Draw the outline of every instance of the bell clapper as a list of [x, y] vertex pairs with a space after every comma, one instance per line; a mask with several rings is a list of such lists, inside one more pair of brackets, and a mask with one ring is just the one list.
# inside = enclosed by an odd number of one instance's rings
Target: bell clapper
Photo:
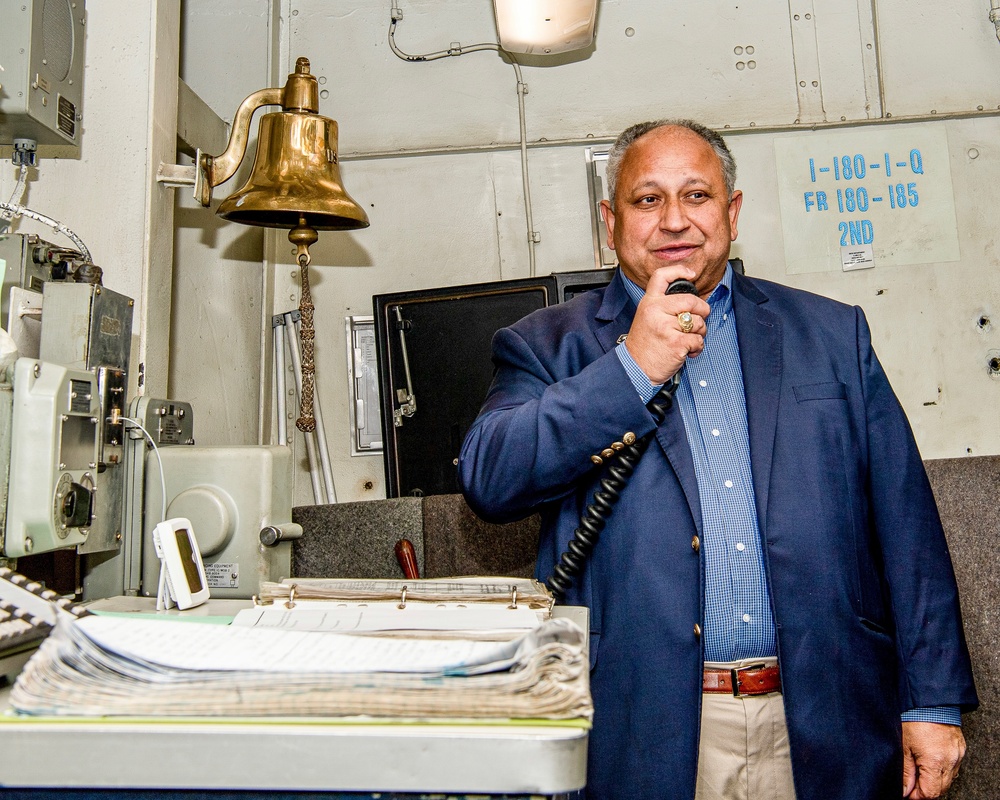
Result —
[[302, 383], [300, 406], [300, 415], [295, 425], [301, 432], [313, 432], [316, 427], [313, 405], [315, 378], [314, 344], [315, 334], [313, 323], [314, 306], [312, 301], [308, 273], [308, 268], [311, 261], [309, 246], [318, 240], [318, 232], [308, 225], [304, 216], [299, 215], [299, 225], [290, 230], [288, 237], [290, 242], [296, 246], [296, 258], [300, 268], [301, 292], [299, 309], [301, 320], [300, 336], [301, 340], [301, 361]]

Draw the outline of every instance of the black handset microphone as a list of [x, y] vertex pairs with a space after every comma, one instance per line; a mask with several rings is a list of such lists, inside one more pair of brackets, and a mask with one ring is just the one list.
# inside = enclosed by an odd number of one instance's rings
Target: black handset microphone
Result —
[[[592, 500], [581, 516], [580, 523], [561, 558], [546, 583], [557, 601], [562, 601], [566, 593], [583, 569], [636, 465], [672, 406], [678, 382], [679, 371], [675, 376], [667, 381], [647, 405], [654, 419], [656, 428], [648, 434], [623, 447], [608, 461]], [[695, 285], [688, 280], [675, 280], [667, 287], [666, 294], [697, 293]]]

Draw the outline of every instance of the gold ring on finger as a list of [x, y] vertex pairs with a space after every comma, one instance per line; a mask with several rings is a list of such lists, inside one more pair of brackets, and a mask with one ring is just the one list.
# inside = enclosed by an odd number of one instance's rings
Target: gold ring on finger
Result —
[[693, 329], [693, 319], [690, 312], [684, 311], [677, 316], [680, 330], [685, 333], [690, 333]]

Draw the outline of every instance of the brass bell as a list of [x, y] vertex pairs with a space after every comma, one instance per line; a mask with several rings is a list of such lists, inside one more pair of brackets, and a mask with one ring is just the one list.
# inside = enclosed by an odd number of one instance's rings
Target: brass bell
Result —
[[202, 171], [201, 201], [208, 206], [212, 188], [232, 176], [244, 156], [249, 137], [250, 119], [255, 109], [263, 105], [282, 105], [282, 111], [265, 114], [260, 121], [257, 149], [252, 173], [246, 184], [221, 203], [217, 213], [224, 218], [241, 224], [292, 229], [304, 223], [315, 230], [348, 230], [369, 227], [367, 213], [344, 190], [339, 170], [337, 121], [318, 114], [318, 81], [311, 73], [308, 58], [298, 58], [294, 74], [290, 74], [284, 88], [260, 90], [246, 98], [237, 112], [229, 145], [225, 153], [215, 157], [199, 154], [199, 165]]
[[320, 115], [286, 111], [266, 114], [260, 121], [256, 158], [251, 175], [246, 184], [221, 203], [217, 213], [225, 219], [244, 224], [271, 227], [294, 228], [304, 216], [308, 225], [317, 230], [346, 230], [366, 227], [370, 224], [366, 213], [347, 193], [342, 184], [337, 157], [338, 126], [336, 121]]

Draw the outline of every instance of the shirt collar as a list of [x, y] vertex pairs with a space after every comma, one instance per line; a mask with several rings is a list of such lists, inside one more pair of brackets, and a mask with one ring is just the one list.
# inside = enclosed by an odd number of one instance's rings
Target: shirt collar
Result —
[[[718, 310], [724, 315], [728, 314], [732, 309], [732, 293], [731, 289], [733, 273], [732, 266], [728, 262], [723, 276], [719, 283], [708, 298], [708, 302], [713, 311]], [[627, 293], [634, 304], [638, 305], [644, 294], [644, 290], [635, 283], [622, 272], [622, 277]]]

